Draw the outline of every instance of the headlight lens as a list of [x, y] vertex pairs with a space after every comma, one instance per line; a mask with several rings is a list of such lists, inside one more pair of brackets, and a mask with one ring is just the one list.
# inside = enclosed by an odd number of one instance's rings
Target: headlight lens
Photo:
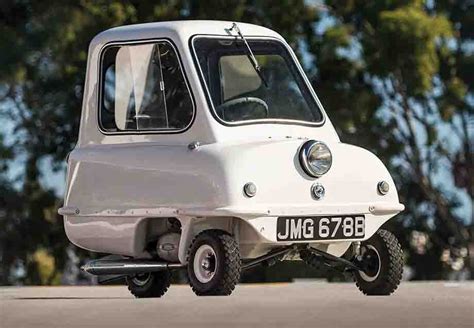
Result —
[[332, 164], [332, 155], [327, 145], [322, 142], [313, 140], [309, 140], [303, 144], [300, 150], [300, 159], [301, 165], [305, 172], [309, 175], [313, 177], [319, 177], [323, 175], [328, 172]]

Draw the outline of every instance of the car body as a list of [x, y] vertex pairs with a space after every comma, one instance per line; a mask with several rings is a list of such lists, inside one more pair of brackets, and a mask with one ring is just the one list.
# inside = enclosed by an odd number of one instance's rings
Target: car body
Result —
[[[65, 230], [70, 241], [79, 247], [95, 252], [116, 254], [137, 259], [152, 259], [149, 244], [168, 232], [171, 218], [179, 221], [178, 263], [186, 265], [187, 251], [196, 235], [207, 229], [219, 229], [232, 235], [237, 240], [242, 260], [256, 258], [282, 246], [303, 243], [337, 257], [343, 256], [352, 243], [367, 240], [388, 220], [405, 208], [400, 203], [392, 177], [382, 162], [368, 150], [341, 142], [336, 131], [291, 48], [281, 35], [267, 28], [238, 22], [238, 28], [258, 54], [259, 46], [282, 54], [297, 82], [291, 82], [293, 87], [298, 84], [303, 95], [319, 112], [311, 122], [288, 118], [269, 118], [269, 113], [243, 121], [225, 121], [216, 111], [211, 94], [209, 78], [203, 72], [202, 49], [228, 45], [239, 36], [232, 31], [233, 22], [205, 21], [181, 21], [152, 23], [117, 27], [98, 34], [90, 44], [78, 143], [68, 157], [67, 182], [64, 205], [59, 212], [64, 216]], [[175, 128], [161, 129], [162, 118], [139, 113], [136, 108], [147, 101], [147, 79], [160, 74], [148, 72], [150, 66], [135, 64], [154, 55], [155, 51], [160, 52], [160, 58], [175, 64], [162, 64], [161, 81], [172, 75], [177, 84], [175, 96], [166, 94], [167, 86], [161, 86], [165, 99], [187, 108], [170, 119], [167, 108], [166, 121], [176, 119]], [[346, 216], [361, 216], [365, 218], [363, 235], [341, 238], [339, 233], [318, 240], [311, 235], [321, 218], [343, 222]], [[310, 176], [301, 163], [301, 149], [305, 143], [312, 140], [324, 143], [330, 151], [332, 163], [328, 172], [318, 177]], [[124, 81], [121, 87], [128, 92], [112, 91], [115, 107], [115, 121], [101, 122], [108, 113], [101, 107], [106, 107], [109, 78], [104, 67], [109, 55], [115, 63], [112, 81]], [[221, 71], [239, 71], [244, 59], [240, 57], [228, 67], [219, 66]], [[293, 228], [292, 232], [277, 231], [278, 220], [285, 217], [302, 220], [282, 222], [281, 230]], [[379, 186], [382, 181], [389, 185], [388, 193], [381, 194]], [[314, 188], [321, 188], [322, 198], [316, 199]], [[135, 107], [135, 115], [129, 120], [130, 105]], [[251, 184], [251, 195], [246, 194], [245, 184]], [[239, 92], [230, 87], [221, 94]], [[316, 221], [303, 221], [309, 217], [319, 217]], [[165, 57], [174, 52], [173, 60]], [[147, 77], [140, 80], [140, 72]], [[125, 97], [133, 89], [134, 95]]]

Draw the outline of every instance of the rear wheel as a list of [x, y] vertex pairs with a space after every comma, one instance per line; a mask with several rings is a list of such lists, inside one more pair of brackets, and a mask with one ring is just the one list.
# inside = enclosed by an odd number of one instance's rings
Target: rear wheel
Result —
[[170, 285], [170, 280], [171, 276], [170, 272], [166, 270], [167, 271], [160, 271], [156, 272], [139, 274], [132, 276], [127, 276], [126, 280], [129, 290], [135, 297], [140, 298], [158, 298], [164, 295], [167, 291]]
[[395, 291], [401, 281], [403, 270], [403, 253], [400, 245], [397, 239], [391, 232], [384, 230], [380, 230], [369, 239], [361, 244], [360, 253], [358, 260], [359, 264], [365, 271], [355, 271], [354, 276], [357, 287], [366, 295], [389, 295]]
[[234, 238], [225, 232], [217, 230], [208, 230], [201, 233], [195, 238], [190, 247], [188, 254], [188, 276], [190, 284], [195, 294], [200, 296], [211, 295], [230, 295], [234, 289], [240, 278], [241, 268], [240, 254], [238, 245]]

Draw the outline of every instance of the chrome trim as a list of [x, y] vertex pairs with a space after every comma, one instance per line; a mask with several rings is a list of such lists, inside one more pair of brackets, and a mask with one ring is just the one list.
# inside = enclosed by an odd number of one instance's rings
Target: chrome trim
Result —
[[[380, 195], [385, 195], [389, 192], [390, 188], [390, 187], [389, 183], [383, 180], [377, 183], [377, 189]], [[385, 187], [386, 185], [386, 189]]]
[[134, 274], [152, 272], [160, 271], [183, 267], [183, 265], [179, 263], [155, 262], [157, 261], [143, 260], [125, 259], [123, 260], [95, 260], [88, 263], [81, 267], [82, 270], [88, 273], [95, 275], [122, 274]]
[[404, 204], [399, 203], [397, 204], [383, 204], [373, 205], [369, 206], [369, 212], [374, 215], [380, 215], [395, 214], [400, 212], [404, 210], [405, 208]]
[[250, 198], [255, 196], [257, 192], [257, 188], [255, 184], [251, 182], [249, 182], [245, 184], [243, 189], [246, 196], [250, 197]]
[[71, 216], [77, 215], [81, 212], [80, 211], [78, 208], [70, 206], [66, 206], [58, 209], [58, 214], [64, 216], [68, 215]]
[[[300, 164], [303, 169], [305, 173], [314, 178], [318, 178], [325, 174], [329, 171], [332, 166], [332, 154], [329, 147], [323, 142], [314, 140], [307, 140], [301, 147], [299, 153]], [[316, 174], [311, 168], [308, 161], [308, 156], [314, 146], [320, 144], [321, 144], [325, 146], [328, 150], [331, 156], [331, 162], [329, 167], [327, 171], [322, 174]]]
[[189, 144], [188, 145], [188, 149], [191, 150], [195, 150], [199, 148], [200, 146], [200, 142], [198, 141], [194, 141]]
[[323, 185], [319, 183], [316, 183], [312, 185], [311, 189], [311, 193], [313, 197], [317, 200], [318, 200], [322, 199], [325, 195], [325, 189]]

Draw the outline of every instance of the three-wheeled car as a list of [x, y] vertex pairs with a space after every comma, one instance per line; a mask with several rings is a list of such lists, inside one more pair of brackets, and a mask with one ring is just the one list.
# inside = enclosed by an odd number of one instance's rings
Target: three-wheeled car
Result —
[[87, 250], [116, 255], [87, 263], [82, 269], [94, 275], [125, 276], [130, 292], [137, 297], [160, 297], [168, 290], [171, 270], [186, 270], [190, 285], [197, 295], [229, 295], [238, 282], [242, 271], [262, 263], [271, 264], [281, 260], [302, 260], [311, 265], [339, 267], [352, 272], [359, 290], [368, 295], [388, 295], [397, 288], [402, 276], [402, 250], [394, 234], [379, 227], [405, 208], [399, 202], [396, 187], [383, 163], [368, 150], [340, 142], [336, 132], [291, 48], [278, 33], [263, 27], [242, 23], [214, 21], [178, 21], [135, 25], [113, 28], [97, 35], [90, 44], [85, 88], [78, 143], [67, 159], [67, 183], [64, 206], [58, 211], [64, 218], [66, 234], [72, 243]]

